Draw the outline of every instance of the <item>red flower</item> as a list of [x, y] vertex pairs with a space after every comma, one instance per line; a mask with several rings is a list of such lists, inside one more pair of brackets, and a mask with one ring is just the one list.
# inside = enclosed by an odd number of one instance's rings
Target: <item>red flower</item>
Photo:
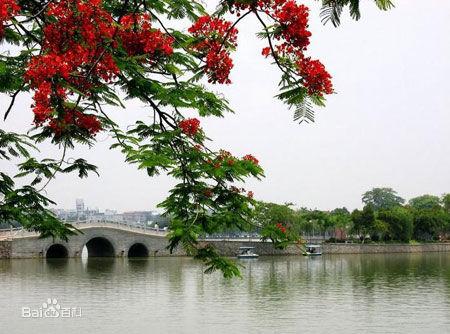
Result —
[[276, 226], [283, 234], [286, 234], [287, 229], [286, 228], [283, 224], [279, 223], [277, 223]]
[[280, 8], [276, 9], [274, 14], [281, 26], [281, 34], [287, 43], [298, 50], [305, 50], [309, 44], [309, 38], [312, 34], [307, 30], [309, 10], [305, 5], [297, 5], [294, 0], [289, 0]]
[[78, 127], [87, 131], [92, 135], [93, 135], [100, 131], [101, 129], [101, 124], [97, 117], [93, 115], [88, 115], [78, 112], [76, 115], [77, 119], [74, 121], [77, 123], [75, 123]]
[[71, 67], [68, 63], [67, 59], [59, 55], [49, 54], [45, 55], [32, 57], [28, 65], [28, 69], [25, 73], [25, 80], [30, 81], [33, 87], [37, 87], [45, 82], [50, 82], [52, 78], [58, 77], [62, 79], [69, 80]]
[[188, 30], [193, 36], [199, 38], [204, 39], [202, 43], [196, 43], [196, 49], [209, 49], [211, 45], [217, 42], [228, 44], [235, 47], [237, 46], [237, 36], [238, 30], [232, 26], [231, 22], [218, 18], [213, 18], [207, 15], [199, 18]]
[[223, 159], [232, 157], [232, 154], [228, 151], [221, 149], [220, 148], [219, 155], [219, 159], [223, 160]]
[[130, 14], [123, 17], [120, 22], [122, 25], [119, 35], [123, 46], [129, 56], [143, 55], [148, 54], [150, 63], [156, 63], [158, 59], [163, 56], [170, 56], [173, 52], [173, 45], [174, 39], [157, 29], [152, 29], [151, 25], [150, 16], [147, 14]]
[[188, 136], [192, 137], [196, 135], [197, 134], [199, 130], [200, 122], [199, 120], [195, 118], [190, 118], [192, 119], [187, 119], [180, 121], [178, 125], [182, 132]]
[[263, 47], [262, 54], [264, 57], [268, 57], [271, 53], [271, 48], [269, 47], [265, 47], [264, 49]]
[[[308, 24], [309, 9], [303, 5], [299, 5], [293, 0], [259, 0], [259, 1], [248, 3], [232, 3], [231, 13], [235, 11], [233, 10], [241, 11], [250, 9], [263, 11], [275, 20], [279, 25], [275, 37], [278, 40], [283, 39], [283, 47], [291, 46], [291, 52], [295, 49], [298, 51], [305, 50], [309, 44], [309, 38], [312, 34], [307, 30]], [[268, 56], [270, 51], [266, 48], [262, 51], [264, 56]]]
[[241, 191], [242, 190], [234, 186], [232, 186], [231, 185], [230, 190], [235, 193], [240, 193]]
[[315, 94], [321, 96], [324, 94], [331, 94], [333, 91], [331, 80], [331, 76], [326, 70], [323, 64], [318, 60], [312, 60], [309, 58], [303, 58], [296, 63], [299, 69], [299, 73], [304, 79], [303, 85], [308, 89], [308, 93], [311, 95]]
[[4, 23], [9, 20], [19, 12], [21, 8], [17, 4], [16, 0], [2, 0], [0, 4], [0, 40], [2, 39], [4, 30]]
[[46, 11], [47, 21], [43, 28], [43, 45], [41, 54], [31, 58], [24, 78], [35, 91], [34, 101], [35, 125], [44, 125], [48, 120], [48, 125], [56, 135], [60, 134], [69, 126], [76, 126], [85, 131], [90, 135], [94, 135], [102, 128], [96, 116], [86, 115], [78, 111], [64, 109], [64, 115], [60, 115], [67, 99], [65, 86], [68, 85], [89, 96], [93, 88], [110, 81], [118, 74], [119, 70], [107, 45], [114, 45], [112, 39], [117, 31], [112, 16], [103, 7], [101, 0], [86, 1], [82, 0], [61, 0], [49, 4]]
[[63, 116], [62, 114], [60, 118], [50, 118], [48, 125], [57, 138], [62, 135], [67, 131], [71, 131], [75, 127], [76, 129], [80, 129], [87, 132], [89, 135], [93, 136], [101, 130], [101, 124], [97, 117], [93, 115], [87, 115], [77, 110], [65, 108]]
[[208, 53], [206, 59], [206, 71], [209, 79], [207, 80], [211, 83], [228, 84], [232, 83], [229, 77], [231, 70], [234, 66], [232, 60], [229, 55], [227, 51], [223, 50], [217, 51], [218, 47], [213, 47]]
[[243, 157], [243, 160], [248, 161], [256, 165], [260, 164], [259, 163], [258, 159], [257, 159], [253, 156], [249, 154], [248, 154]]
[[212, 83], [228, 84], [232, 82], [229, 77], [233, 64], [229, 51], [237, 46], [237, 29], [232, 27], [232, 23], [219, 18], [212, 18], [209, 16], [202, 16], [187, 30], [199, 40], [193, 45], [193, 49], [200, 53], [201, 58], [206, 57], [205, 71], [208, 77], [208, 81]]
[[[288, 58], [297, 64], [299, 70], [299, 74], [303, 79], [303, 85], [308, 90], [308, 94], [322, 96], [333, 92], [330, 74], [326, 71], [324, 66], [317, 60], [312, 61], [304, 55], [310, 42], [311, 33], [308, 29], [308, 22], [309, 10], [306, 6], [297, 4], [295, 0], [261, 0], [243, 3], [237, 1], [231, 5], [231, 12], [237, 11], [238, 13], [245, 10], [261, 10], [276, 21], [274, 40], [280, 40], [280, 44], [273, 46], [275, 56]], [[262, 55], [265, 57], [271, 56], [272, 52], [271, 48], [265, 47], [262, 51]]]

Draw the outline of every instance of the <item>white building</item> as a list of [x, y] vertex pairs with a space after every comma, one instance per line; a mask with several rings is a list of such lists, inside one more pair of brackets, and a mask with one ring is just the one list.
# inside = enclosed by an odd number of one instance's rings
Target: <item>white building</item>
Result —
[[76, 199], [76, 210], [78, 215], [79, 215], [83, 214], [85, 210], [84, 205], [84, 200], [82, 199]]

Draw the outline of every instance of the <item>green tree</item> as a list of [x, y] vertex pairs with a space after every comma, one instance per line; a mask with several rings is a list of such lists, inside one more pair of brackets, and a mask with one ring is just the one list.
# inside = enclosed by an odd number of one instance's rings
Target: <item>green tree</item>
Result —
[[353, 224], [353, 232], [358, 234], [363, 243], [365, 239], [368, 234], [369, 234], [373, 231], [376, 218], [373, 206], [369, 204], [364, 207], [362, 211], [358, 210], [354, 210], [351, 215], [351, 217]]
[[385, 240], [387, 235], [389, 231], [389, 225], [385, 222], [379, 219], [375, 219], [371, 233], [371, 239], [372, 241], [376, 241]]
[[287, 203], [283, 205], [272, 203], [258, 202], [255, 209], [254, 220], [254, 225], [260, 232], [264, 240], [271, 240], [274, 244], [276, 248], [282, 248], [299, 239], [299, 215], [292, 208], [292, 203]]
[[[329, 218], [335, 231], [339, 230], [347, 234], [349, 233], [352, 227], [352, 220], [350, 212], [345, 207], [343, 208], [337, 208], [331, 211], [330, 213], [330, 217]], [[336, 235], [333, 236], [336, 238]]]
[[317, 221], [319, 227], [319, 231], [321, 232], [324, 239], [325, 239], [327, 233], [333, 233], [335, 228], [334, 222], [331, 218], [331, 215], [327, 212], [318, 210], [314, 210], [312, 214], [313, 219]]
[[413, 234], [413, 215], [405, 208], [397, 206], [387, 210], [381, 210], [378, 214], [378, 219], [384, 222], [388, 225], [388, 232], [390, 240], [395, 240], [405, 242], [409, 242]]
[[402, 205], [405, 201], [405, 200], [396, 194], [398, 193], [391, 188], [373, 188], [372, 190], [365, 192], [362, 196], [362, 202], [367, 205], [371, 205], [375, 211], [383, 209], [389, 209], [398, 206]]
[[408, 202], [411, 207], [417, 210], [426, 210], [437, 209], [441, 208], [441, 201], [439, 197], [437, 196], [425, 194], [411, 199]]
[[450, 213], [450, 192], [449, 194], [445, 194], [442, 199], [442, 202], [445, 210], [449, 213]]
[[306, 208], [300, 208], [302, 209], [296, 211], [297, 216], [298, 214], [299, 220], [299, 228], [302, 234], [315, 234], [316, 231], [319, 231], [319, 226], [317, 221], [313, 219], [312, 220], [311, 213], [312, 211]]
[[428, 241], [434, 239], [438, 239], [440, 235], [444, 232], [447, 224], [446, 216], [445, 212], [441, 209], [424, 209], [420, 210], [413, 210], [414, 218], [414, 238], [417, 240], [421, 240]]

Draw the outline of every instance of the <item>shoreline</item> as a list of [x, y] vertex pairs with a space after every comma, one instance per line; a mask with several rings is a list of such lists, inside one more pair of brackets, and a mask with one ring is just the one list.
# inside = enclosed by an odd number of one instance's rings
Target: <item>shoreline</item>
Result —
[[[323, 255], [336, 254], [382, 254], [407, 253], [450, 252], [450, 242], [436, 242], [434, 243], [423, 243], [411, 244], [399, 243], [385, 244], [371, 243], [367, 244], [345, 243], [328, 243], [322, 244]], [[270, 242], [262, 242], [238, 240], [216, 240], [212, 241], [203, 241], [199, 244], [204, 244], [209, 243], [214, 245], [223, 256], [234, 256], [238, 253], [239, 247], [245, 246], [250, 247], [254, 247], [256, 253], [262, 256], [293, 255], [299, 256], [303, 254], [303, 248], [296, 245], [289, 246], [285, 249], [275, 249]], [[0, 240], [0, 259], [40, 258], [44, 256], [14, 256], [12, 251], [13, 243], [11, 240]], [[162, 253], [149, 256], [151, 257], [168, 257], [185, 256], [184, 252], [178, 252], [171, 255]]]

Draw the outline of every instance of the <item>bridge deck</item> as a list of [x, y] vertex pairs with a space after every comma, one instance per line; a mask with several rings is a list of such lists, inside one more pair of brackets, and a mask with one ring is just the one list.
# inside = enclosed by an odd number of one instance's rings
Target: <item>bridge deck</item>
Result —
[[[167, 231], [146, 227], [116, 222], [100, 221], [89, 221], [85, 222], [79, 222], [71, 223], [74, 227], [81, 230], [91, 228], [109, 228], [121, 230], [125, 231], [129, 231], [141, 234], [148, 235], [164, 237], [167, 235]], [[0, 230], [0, 240], [9, 240], [17, 238], [36, 237], [40, 235], [35, 232], [26, 230], [22, 228], [12, 228], [10, 229]]]

